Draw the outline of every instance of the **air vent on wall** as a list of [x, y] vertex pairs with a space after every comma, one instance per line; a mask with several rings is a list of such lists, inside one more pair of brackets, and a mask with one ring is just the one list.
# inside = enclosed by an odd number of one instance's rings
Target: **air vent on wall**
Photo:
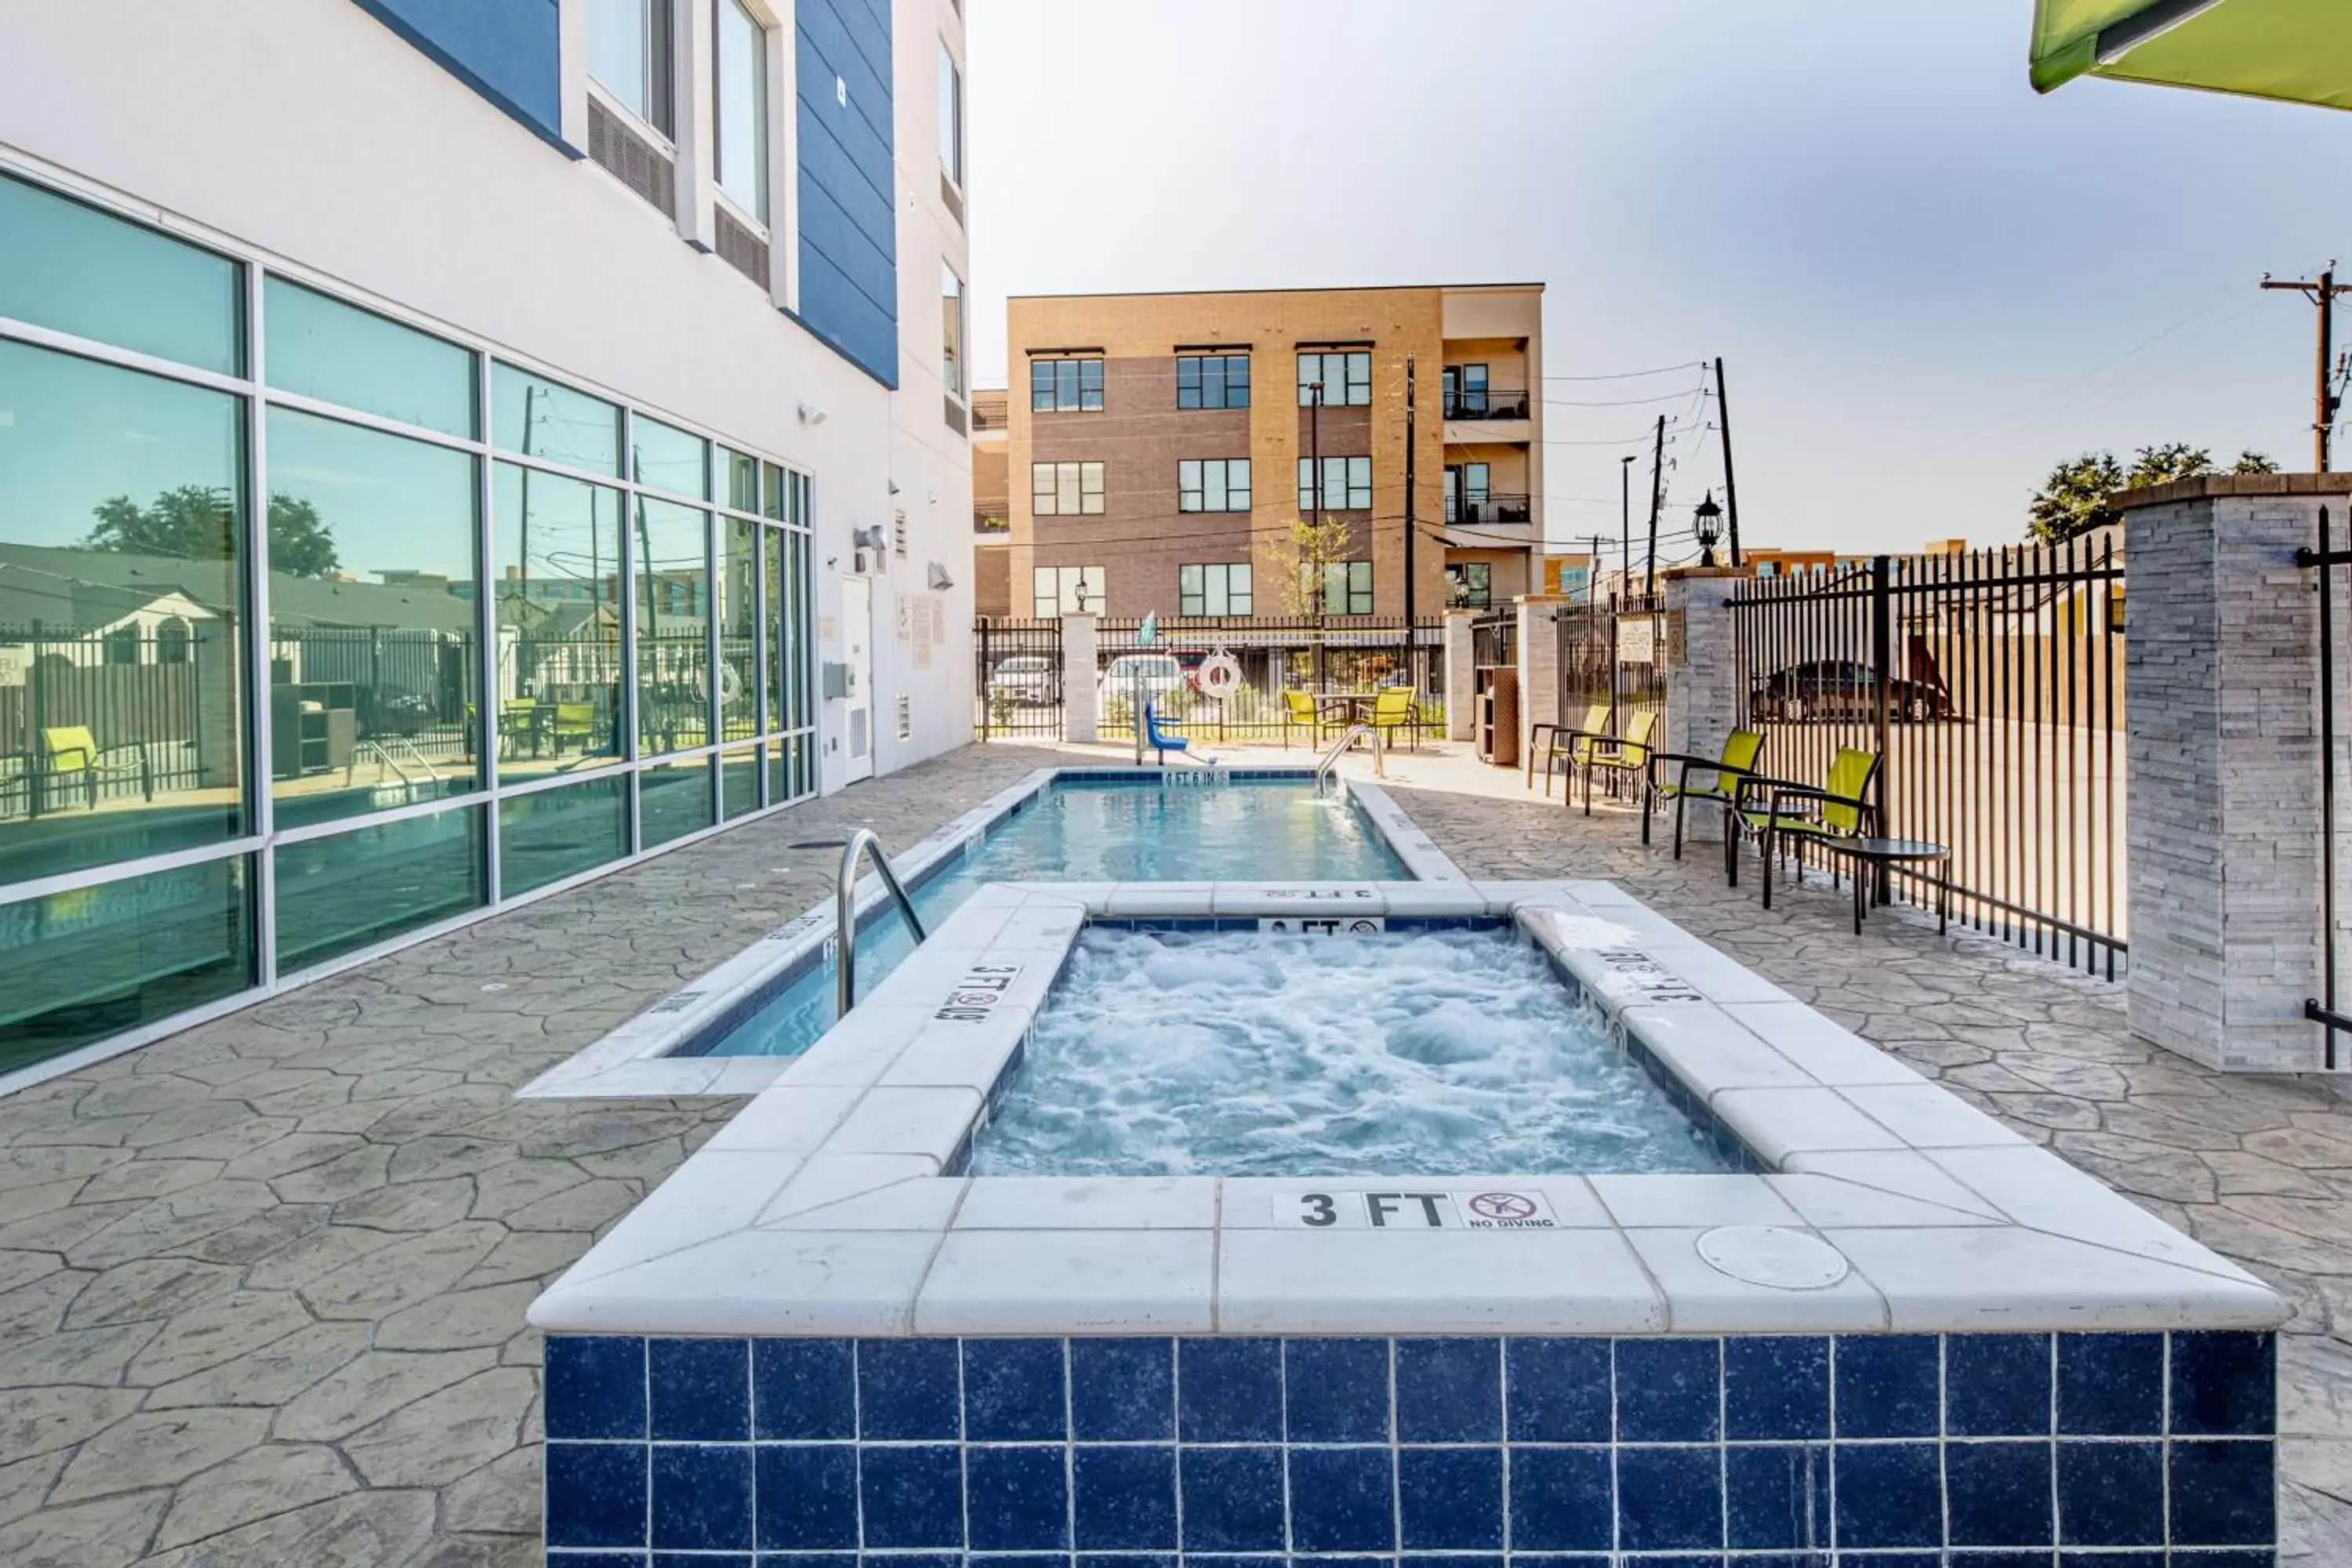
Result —
[[912, 733], [910, 696], [903, 693], [896, 698], [896, 728], [897, 739], [902, 742], [910, 741]]
[[675, 212], [674, 169], [671, 159], [635, 132], [624, 121], [592, 95], [588, 102], [589, 153], [591, 159], [665, 215]]
[[964, 407], [951, 394], [944, 397], [945, 422], [955, 433], [961, 435], [966, 433], [966, 415]]
[[763, 289], [771, 287], [770, 251], [768, 242], [733, 216], [724, 206], [716, 207], [716, 248], [720, 258]]

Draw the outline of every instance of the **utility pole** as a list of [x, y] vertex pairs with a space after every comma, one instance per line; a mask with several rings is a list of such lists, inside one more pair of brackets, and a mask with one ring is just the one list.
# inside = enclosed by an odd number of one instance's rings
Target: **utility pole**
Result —
[[[1313, 569], [1322, 574], [1323, 483], [1319, 441], [1319, 419], [1325, 394], [1325, 383], [1318, 379], [1312, 384], [1314, 402], [1310, 411], [1310, 474], [1315, 545]], [[1321, 626], [1327, 609], [1327, 583], [1318, 581], [1310, 584], [1317, 625]]]
[[1717, 355], [1714, 363], [1721, 447], [1727, 492], [1727, 511], [1730, 563], [1736, 570], [1742, 563], [1727, 396], [1724, 378], [1724, 361]]
[[1402, 558], [1404, 577], [1402, 603], [1408, 675], [1419, 689], [1415, 618], [1416, 598], [1415, 563], [1416, 525], [1414, 502], [1415, 482], [1416, 413], [1415, 404], [1416, 358], [1409, 353], [1406, 367], [1405, 401], [1405, 439], [1403, 536]]
[[1654, 595], [1655, 591], [1655, 556], [1658, 521], [1662, 500], [1663, 453], [1665, 416], [1662, 414], [1657, 420], [1654, 438], [1653, 483], [1648, 528], [1648, 548], [1645, 562], [1645, 595]]
[[1622, 597], [1623, 581], [1630, 574], [1630, 468], [1638, 458], [1634, 454], [1621, 458], [1621, 547], [1620, 563], [1621, 581], [1617, 590], [1617, 596]]
[[2317, 342], [2315, 365], [2315, 464], [2316, 472], [2330, 472], [2331, 431], [2341, 399], [2334, 392], [2335, 373], [2332, 324], [2334, 298], [2352, 290], [2352, 284], [2337, 285], [2335, 280], [2334, 261], [2315, 280], [2275, 280], [2266, 276], [2260, 286], [2266, 290], [2288, 290], [2300, 293], [2317, 307]]
[[1601, 564], [1601, 536], [1597, 533], [1591, 537], [1591, 551], [1588, 576], [1588, 607], [1597, 606], [1597, 593]]

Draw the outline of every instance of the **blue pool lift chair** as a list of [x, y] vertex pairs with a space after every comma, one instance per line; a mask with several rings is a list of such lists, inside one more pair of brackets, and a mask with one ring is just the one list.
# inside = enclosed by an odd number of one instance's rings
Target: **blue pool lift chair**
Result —
[[1173, 726], [1164, 727], [1156, 710], [1156, 704], [1146, 702], [1144, 709], [1147, 744], [1153, 749], [1159, 764], [1164, 768], [1170, 752], [1183, 753], [1187, 758], [1207, 763], [1213, 763], [1214, 757], [1194, 757], [1190, 749], [1189, 739], [1175, 731]]

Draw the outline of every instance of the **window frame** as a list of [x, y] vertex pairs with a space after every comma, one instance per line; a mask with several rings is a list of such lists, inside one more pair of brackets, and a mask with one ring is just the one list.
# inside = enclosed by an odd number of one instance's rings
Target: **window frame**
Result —
[[[1297, 406], [1315, 406], [1314, 384], [1322, 381], [1321, 406], [1369, 406], [1371, 401], [1371, 351], [1367, 348], [1342, 348], [1339, 349], [1300, 349], [1297, 353]], [[1333, 398], [1330, 362], [1340, 361], [1339, 381], [1341, 395]]]
[[[712, 191], [738, 216], [763, 233], [772, 226], [773, 183], [771, 141], [774, 95], [769, 64], [770, 24], [745, 0], [711, 0], [710, 16]], [[741, 196], [729, 188], [724, 123], [728, 107], [720, 41], [724, 29], [724, 13], [730, 5], [752, 27], [756, 41], [753, 89], [756, 96], [751, 138], [756, 200], [748, 206]]]
[[[1247, 458], [1185, 458], [1178, 460], [1178, 510], [1180, 513], [1246, 513], [1254, 510], [1251, 459]], [[1212, 492], [1210, 468], [1213, 465], [1217, 471], [1214, 490], [1223, 503], [1213, 507], [1206, 502]], [[1239, 484], [1234, 484], [1234, 468], [1239, 468]], [[1233, 504], [1236, 495], [1241, 503]]]
[[[1178, 615], [1187, 616], [1247, 616], [1255, 615], [1253, 565], [1252, 562], [1184, 563], [1178, 567]], [[1213, 599], [1221, 599], [1226, 607], [1220, 609], [1208, 607]], [[1238, 588], [1234, 584], [1235, 573], [1241, 577]], [[1209, 588], [1213, 581], [1217, 585], [1213, 595]]]
[[[961, 404], [968, 404], [970, 394], [966, 346], [969, 334], [968, 286], [943, 257], [941, 263], [943, 337], [941, 368], [942, 384], [946, 395]], [[951, 301], [952, 321], [949, 313]]]
[[936, 111], [940, 122], [934, 132], [942, 174], [959, 192], [963, 189], [965, 155], [963, 71], [945, 37], [938, 38], [937, 58], [940, 74], [937, 85]]
[[[1460, 562], [1447, 564], [1444, 569], [1449, 581], [1449, 604], [1451, 607], [1491, 609], [1493, 605], [1492, 563], [1486, 562]], [[1478, 574], [1482, 584], [1475, 595], [1470, 591], [1472, 574]]]
[[[1363, 559], [1325, 563], [1322, 613], [1328, 616], [1368, 616], [1374, 613], [1373, 562]], [[1333, 606], [1334, 574], [1340, 574], [1337, 583], [1341, 606]]]
[[[1032, 609], [1035, 619], [1051, 619], [1072, 614], [1100, 614], [1107, 601], [1108, 570], [1101, 565], [1050, 566], [1033, 566]], [[1069, 588], [1074, 584], [1079, 587], [1075, 608], [1062, 608]], [[1041, 585], [1050, 574], [1055, 586], [1048, 593]], [[1094, 607], [1087, 607], [1091, 600]]]
[[[1328, 455], [1323, 456], [1319, 505], [1312, 470], [1314, 460], [1310, 456], [1298, 458], [1298, 506], [1302, 511], [1342, 512], [1371, 510], [1374, 506], [1372, 460], [1369, 455]], [[1335, 503], [1331, 499], [1335, 487], [1332, 478], [1333, 465], [1340, 465], [1337, 490], [1341, 500]]]
[[[1104, 411], [1105, 362], [1100, 355], [1040, 355], [1031, 357], [1032, 413], [1071, 413]], [[1061, 366], [1073, 367], [1066, 374]], [[1061, 401], [1066, 395], [1073, 401]]]
[[[1238, 353], [1200, 354], [1179, 354], [1176, 359], [1176, 405], [1179, 411], [1245, 409], [1251, 405], [1251, 354], [1245, 352]], [[1216, 379], [1219, 401], [1208, 401], [1209, 365], [1219, 365]], [[1237, 384], [1234, 379], [1234, 370], [1238, 363], [1242, 376]], [[1191, 401], [1186, 400], [1189, 370]]]
[[[643, 79], [638, 86], [646, 101], [644, 110], [634, 107], [617, 88], [604, 81], [583, 58], [583, 79], [608, 107], [653, 137], [662, 150], [675, 155], [677, 150], [677, 64], [676, 58], [677, 0], [625, 0], [635, 5], [641, 17], [639, 47], [643, 50]], [[591, 8], [598, 0], [588, 0]]]
[[[1071, 517], [1105, 515], [1107, 503], [1107, 465], [1102, 459], [1060, 459], [1056, 460], [1033, 460], [1032, 517]], [[1076, 498], [1076, 509], [1069, 510], [1062, 505], [1066, 495]], [[1053, 483], [1041, 487], [1041, 476], [1050, 470]], [[1054, 506], [1040, 506], [1040, 500], [1051, 497]]]

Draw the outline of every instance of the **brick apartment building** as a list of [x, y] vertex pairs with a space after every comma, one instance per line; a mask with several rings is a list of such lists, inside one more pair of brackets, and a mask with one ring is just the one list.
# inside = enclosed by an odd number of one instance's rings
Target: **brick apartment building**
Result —
[[[1327, 616], [1404, 614], [1407, 361], [1416, 372], [1414, 614], [1433, 617], [1450, 603], [1500, 604], [1530, 589], [1543, 539], [1540, 283], [1187, 293], [1015, 297], [1009, 303], [1005, 534], [975, 533], [978, 583], [1001, 589], [1011, 615], [1298, 615], [1299, 557], [1291, 525], [1313, 512], [1318, 487], [1326, 518], [1348, 524], [1349, 544], [1318, 585]], [[1307, 475], [1319, 424], [1320, 472]]]

